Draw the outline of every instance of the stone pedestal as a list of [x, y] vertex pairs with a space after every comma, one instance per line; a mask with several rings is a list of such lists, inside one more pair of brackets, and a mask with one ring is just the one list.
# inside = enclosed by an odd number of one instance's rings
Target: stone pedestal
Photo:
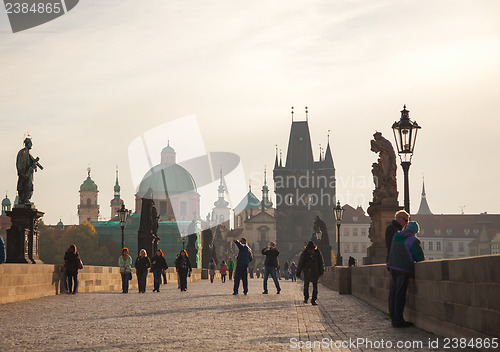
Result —
[[363, 265], [376, 264], [381, 264], [386, 263], [387, 254], [387, 250], [385, 242], [385, 232], [387, 227], [394, 218], [395, 213], [405, 208], [400, 206], [396, 201], [392, 203], [384, 204], [375, 204], [371, 203], [367, 211], [372, 221], [369, 231], [369, 237], [373, 245], [367, 248], [367, 257], [363, 258]]
[[39, 258], [39, 237], [38, 224], [44, 213], [39, 211], [33, 207], [31, 208], [17, 207], [5, 213], [11, 218], [12, 225], [10, 229], [7, 230], [7, 263], [43, 263]]

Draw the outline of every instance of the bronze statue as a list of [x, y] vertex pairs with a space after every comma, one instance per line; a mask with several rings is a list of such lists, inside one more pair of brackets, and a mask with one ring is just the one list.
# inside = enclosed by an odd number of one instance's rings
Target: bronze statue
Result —
[[371, 151], [379, 154], [378, 162], [372, 164], [372, 172], [375, 185], [375, 189], [373, 192], [373, 204], [390, 203], [397, 202], [398, 193], [397, 189], [396, 178], [397, 165], [396, 164], [396, 156], [392, 145], [388, 140], [384, 138], [380, 132], [377, 132], [373, 135], [375, 139], [371, 141]]
[[35, 158], [31, 155], [30, 150], [32, 147], [32, 143], [31, 138], [25, 138], [24, 143], [25, 147], [18, 152], [17, 156], [16, 165], [17, 169], [18, 177], [17, 189], [19, 197], [18, 205], [22, 207], [25, 206], [30, 207], [31, 205], [30, 199], [31, 199], [33, 192], [33, 173], [37, 171], [37, 167], [43, 170], [43, 167], [38, 163], [39, 157]]

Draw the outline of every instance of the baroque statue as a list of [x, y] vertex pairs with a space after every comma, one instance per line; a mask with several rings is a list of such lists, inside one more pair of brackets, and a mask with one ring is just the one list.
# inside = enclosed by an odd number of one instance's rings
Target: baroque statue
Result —
[[390, 204], [397, 203], [398, 194], [396, 180], [396, 173], [397, 169], [396, 160], [396, 156], [392, 144], [377, 131], [373, 136], [374, 138], [371, 142], [371, 151], [380, 154], [377, 163], [372, 163], [372, 172], [375, 185], [375, 189], [373, 192], [373, 200], [372, 204]]
[[39, 157], [35, 158], [31, 155], [30, 150], [32, 147], [32, 141], [29, 137], [24, 140], [25, 147], [18, 152], [16, 161], [16, 165], [18, 177], [17, 188], [19, 198], [18, 203], [18, 207], [31, 207], [31, 203], [30, 200], [33, 194], [33, 175], [36, 170], [37, 172], [37, 167], [43, 170], [43, 167], [38, 163]]

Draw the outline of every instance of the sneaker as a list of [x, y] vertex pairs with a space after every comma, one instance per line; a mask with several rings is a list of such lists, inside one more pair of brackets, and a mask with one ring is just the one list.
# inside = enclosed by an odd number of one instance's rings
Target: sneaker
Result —
[[244, 292], [244, 295], [247, 295], [247, 292]]
[[304, 303], [308, 303], [308, 299], [304, 299], [303, 303], [304, 301]]
[[262, 294], [269, 294], [267, 293], [269, 292], [266, 291], [262, 292]]
[[233, 295], [238, 295], [238, 292], [233, 292]]
[[312, 301], [311, 303], [313, 306], [317, 306], [318, 305], [316, 301]]
[[282, 289], [278, 289], [277, 292], [277, 294], [280, 294], [281, 290]]

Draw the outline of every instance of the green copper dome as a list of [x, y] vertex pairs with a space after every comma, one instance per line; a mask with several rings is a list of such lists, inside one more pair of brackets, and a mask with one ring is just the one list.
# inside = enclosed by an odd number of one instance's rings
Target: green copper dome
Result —
[[177, 164], [159, 164], [148, 171], [141, 182], [138, 189], [138, 194], [145, 194], [150, 187], [153, 190], [154, 194], [159, 193], [174, 193], [197, 192], [197, 189], [195, 181], [191, 174], [184, 168]]
[[7, 197], [3, 199], [1, 204], [3, 205], [1, 206], [10, 206], [11, 204], [12, 203], [10, 201]]
[[98, 191], [98, 188], [94, 181], [88, 176], [86, 180], [84, 181], [80, 187], [80, 191]]
[[164, 153], [175, 153], [175, 150], [171, 147], [168, 145], [161, 151], [162, 155]]
[[236, 209], [259, 209], [261, 208], [261, 204], [260, 200], [250, 191], [247, 194], [242, 200], [235, 208]]

